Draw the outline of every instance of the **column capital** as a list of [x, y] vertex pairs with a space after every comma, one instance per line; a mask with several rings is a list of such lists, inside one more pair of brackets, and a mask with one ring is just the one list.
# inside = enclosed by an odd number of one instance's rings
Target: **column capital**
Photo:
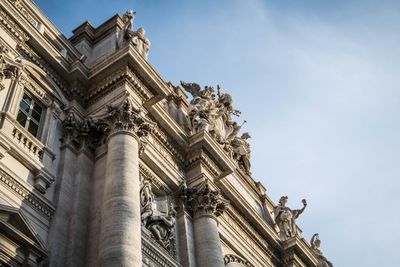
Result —
[[[64, 144], [69, 144], [78, 150], [83, 148], [92, 151], [94, 151], [99, 144], [105, 143], [104, 141], [112, 135], [122, 133], [130, 134], [140, 140], [140, 138], [148, 135], [154, 128], [157, 124], [145, 117], [145, 114], [143, 110], [135, 105], [129, 95], [126, 95], [123, 99], [115, 103], [109, 104], [102, 108], [100, 111], [93, 115], [88, 116], [87, 118], [79, 117], [73, 109], [70, 110], [65, 117], [63, 124], [64, 131], [63, 136]], [[145, 147], [145, 143], [141, 145], [141, 153]]]
[[222, 215], [229, 205], [229, 201], [223, 198], [219, 190], [212, 190], [208, 181], [208, 179], [199, 185], [193, 188], [186, 189], [186, 194], [187, 202], [189, 207], [193, 212], [194, 217], [203, 216], [207, 216], [218, 217]]
[[129, 95], [126, 95], [122, 100], [116, 103], [108, 104], [102, 111], [97, 114], [89, 116], [89, 120], [94, 127], [98, 130], [104, 133], [106, 136], [120, 132], [129, 132], [135, 135], [140, 138], [148, 135], [151, 131], [157, 124], [146, 117], [143, 110], [135, 104]]

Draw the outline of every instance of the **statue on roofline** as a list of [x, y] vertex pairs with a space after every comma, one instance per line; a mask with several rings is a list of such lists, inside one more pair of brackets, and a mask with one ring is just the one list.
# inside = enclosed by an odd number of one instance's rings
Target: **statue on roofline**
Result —
[[150, 41], [145, 35], [145, 31], [142, 27], [135, 31], [133, 29], [133, 25], [135, 17], [136, 12], [132, 11], [133, 10], [129, 10], [125, 12], [122, 18], [124, 25], [119, 35], [117, 43], [117, 47], [121, 47], [124, 41], [131, 42], [136, 48], [141, 55], [147, 60], [148, 55], [150, 46]]
[[244, 133], [240, 138], [236, 136], [244, 123], [240, 125], [232, 119], [232, 116], [240, 116], [241, 112], [233, 107], [233, 101], [231, 95], [226, 93], [222, 93], [219, 84], [217, 87], [217, 96], [212, 86], [205, 86], [203, 90], [197, 83], [188, 83], [181, 81], [180, 83], [183, 88], [192, 95], [191, 105], [188, 112], [189, 130], [193, 134], [203, 131], [208, 131], [223, 148], [231, 156], [238, 162], [239, 168], [243, 170], [246, 174], [250, 175], [250, 147], [247, 141], [250, 137], [249, 133]]
[[297, 227], [294, 221], [302, 214], [306, 207], [307, 203], [305, 199], [302, 200], [303, 208], [297, 210], [293, 210], [285, 206], [289, 197], [286, 196], [282, 196], [279, 201], [279, 205], [275, 207], [274, 212], [275, 222], [278, 226], [280, 231], [280, 238], [282, 242], [293, 237], [297, 236]]
[[313, 235], [310, 242], [313, 253], [317, 259], [318, 261], [317, 267], [333, 267], [333, 264], [325, 257], [320, 249], [319, 249], [321, 241], [320, 241], [318, 233], [317, 233]]

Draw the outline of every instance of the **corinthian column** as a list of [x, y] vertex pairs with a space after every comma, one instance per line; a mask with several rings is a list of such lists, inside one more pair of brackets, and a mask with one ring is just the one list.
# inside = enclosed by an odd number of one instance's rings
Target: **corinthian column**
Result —
[[189, 197], [191, 206], [193, 210], [194, 220], [194, 229], [197, 265], [203, 267], [225, 267], [222, 251], [218, 228], [218, 224], [217, 217], [221, 215], [225, 210], [229, 202], [223, 198], [218, 190], [214, 191], [210, 189], [208, 182], [206, 181], [194, 190], [192, 196]]
[[109, 106], [106, 113], [92, 119], [98, 127], [104, 129], [107, 134], [107, 160], [106, 175], [104, 187], [99, 250], [99, 266], [115, 267], [126, 266], [138, 267], [142, 266], [141, 243], [141, 228], [139, 167], [139, 146], [140, 138], [148, 134], [155, 124], [146, 119], [140, 110], [133, 105], [130, 98], [126, 98], [121, 104], [117, 105]]

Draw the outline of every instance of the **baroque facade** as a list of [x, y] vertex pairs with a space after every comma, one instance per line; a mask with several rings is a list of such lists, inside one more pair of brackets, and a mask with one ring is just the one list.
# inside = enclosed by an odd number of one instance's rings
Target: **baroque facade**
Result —
[[318, 234], [313, 236], [310, 243], [305, 240], [295, 221], [305, 210], [307, 202], [303, 200], [303, 208], [296, 210], [285, 206], [289, 197], [283, 196], [276, 205], [269, 197], [263, 184], [252, 179], [248, 133], [238, 134], [242, 127], [233, 119], [241, 113], [233, 108], [232, 97], [221, 89], [182, 81], [179, 86], [165, 82], [146, 60], [151, 45], [142, 28], [133, 29], [135, 13], [131, 11], [112, 17], [96, 28], [87, 21], [74, 30], [71, 38], [67, 39], [30, 0], [1, 0], [0, 8], [0, 266], [177, 266], [218, 267], [309, 266], [328, 267], [333, 265], [322, 255]]

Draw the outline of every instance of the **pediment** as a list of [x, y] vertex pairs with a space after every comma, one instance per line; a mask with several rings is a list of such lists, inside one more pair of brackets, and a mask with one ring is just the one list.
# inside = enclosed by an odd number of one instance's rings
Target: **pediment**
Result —
[[64, 104], [68, 103], [68, 101], [64, 95], [62, 91], [56, 83], [51, 79], [47, 73], [46, 73], [39, 67], [33, 63], [27, 60], [21, 60], [21, 64], [25, 67], [24, 68], [32, 79], [42, 88], [49, 94], [54, 98], [58, 100], [60, 103]]
[[38, 237], [34, 229], [31, 225], [27, 219], [23, 214], [20, 209], [8, 206], [0, 205], [0, 222], [2, 226], [7, 228], [5, 231], [9, 232], [9, 234], [14, 234], [15, 238], [20, 237], [27, 240], [28, 239], [32, 240], [38, 248], [44, 249], [43, 241]]

